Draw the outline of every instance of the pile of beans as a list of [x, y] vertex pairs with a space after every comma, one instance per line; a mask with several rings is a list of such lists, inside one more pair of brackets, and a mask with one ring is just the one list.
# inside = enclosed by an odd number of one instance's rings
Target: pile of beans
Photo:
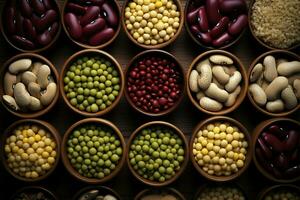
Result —
[[75, 200], [117, 200], [117, 197], [114, 196], [110, 194], [106, 194], [103, 192], [96, 189], [92, 190], [85, 192], [81, 195]]
[[189, 85], [190, 91], [196, 94], [196, 98], [199, 102], [200, 106], [204, 109], [208, 111], [215, 112], [220, 111], [224, 106], [228, 108], [234, 105], [241, 91], [241, 85], [242, 77], [241, 73], [237, 70], [236, 65], [232, 59], [228, 56], [215, 54], [216, 55], [212, 55], [207, 59], [201, 60], [191, 72], [189, 78]]
[[28, 112], [41, 110], [51, 104], [57, 92], [57, 85], [54, 81], [54, 79], [51, 75], [51, 70], [49, 66], [39, 61], [34, 61], [30, 58], [22, 58], [11, 63], [8, 67], [8, 71], [5, 73], [3, 82], [4, 90], [3, 101], [11, 108], [16, 111]]
[[55, 1], [51, 0], [22, 0], [18, 1], [6, 1], [8, 2], [5, 6], [3, 14], [2, 22], [4, 26], [5, 33], [8, 38], [15, 46], [19, 48], [28, 50], [32, 50], [44, 47], [50, 44], [57, 34], [60, 26], [59, 11]]
[[82, 111], [94, 113], [104, 110], [108, 107], [111, 106], [119, 94], [121, 88], [119, 75], [118, 68], [114, 66], [110, 61], [105, 58], [101, 58], [96, 56], [97, 57], [85, 57], [79, 58], [70, 65], [65, 74], [64, 80], [64, 90], [69, 101], [71, 105]]
[[197, 199], [198, 200], [238, 200], [245, 200], [246, 198], [242, 192], [242, 191], [235, 187], [231, 187], [220, 186], [216, 187], [206, 187], [201, 193]]
[[127, 91], [130, 98], [134, 105], [140, 109], [146, 112], [154, 113], [158, 113], [172, 108], [182, 95], [183, 85], [183, 75], [179, 68], [178, 64], [171, 60], [167, 58], [163, 58], [159, 56], [147, 56], [147, 57], [137, 60], [129, 69], [127, 73]]
[[131, 0], [128, 4], [125, 9], [125, 24], [127, 29], [129, 33], [138, 43], [146, 45], [155, 45], [164, 43], [170, 40], [177, 32], [181, 22], [180, 17], [181, 13], [179, 11], [178, 5], [172, 0], [162, 0], [158, 1], [148, 0]]
[[42, 128], [37, 125], [23, 125], [16, 128], [6, 140], [6, 143], [4, 147], [6, 160], [8, 166], [12, 172], [21, 177], [31, 179], [35, 179], [46, 174], [53, 166], [55, 163], [57, 154], [56, 149], [56, 143], [51, 134], [46, 129]]
[[300, 176], [300, 137], [299, 126], [295, 126], [295, 124], [287, 123], [274, 123], [269, 126], [265, 128], [258, 138], [256, 142], [256, 147], [255, 151], [256, 157], [260, 164], [268, 173], [273, 175], [279, 179], [288, 179]]
[[203, 1], [195, 0], [190, 3], [186, 17], [189, 27], [189, 29], [196, 39], [202, 43], [207, 46], [217, 47], [221, 47], [233, 41], [237, 38], [246, 27], [248, 23], [247, 14], [247, 6], [245, 0], [209, 0]]
[[180, 137], [172, 130], [166, 127], [154, 126], [150, 126], [152, 127], [145, 128], [140, 131], [132, 141], [129, 148], [129, 153], [128, 157], [130, 164], [134, 170], [139, 175], [145, 179], [152, 180], [150, 181], [164, 182], [172, 178], [181, 167], [181, 165], [184, 161], [186, 153], [184, 149], [184, 143]]
[[79, 42], [90, 45], [95, 46], [101, 45], [109, 41], [113, 38], [116, 33], [119, 23], [119, 11], [114, 1], [102, 0], [93, 0], [89, 1], [81, 0], [69, 0], [65, 8], [64, 21], [66, 28], [66, 30], [73, 39]]
[[295, 191], [289, 188], [276, 188], [276, 191], [271, 191], [262, 199], [265, 200], [300, 200], [300, 195], [299, 191]]
[[67, 152], [68, 158], [71, 164], [76, 171], [83, 176], [89, 178], [94, 178], [101, 179], [111, 174], [116, 168], [122, 156], [123, 152], [120, 140], [111, 128], [100, 125], [96, 125], [93, 124], [89, 125], [84, 125], [80, 127], [75, 128], [70, 135], [67, 141]]
[[193, 142], [193, 152], [194, 158], [197, 163], [202, 169], [205, 172], [210, 175], [223, 176], [229, 176], [237, 172], [244, 167], [247, 153], [248, 142], [247, 141], [244, 134], [238, 128], [227, 122], [214, 122], [216, 123], [211, 123], [205, 126], [200, 130], [198, 132]]
[[283, 112], [286, 110], [291, 110], [299, 105], [300, 99], [300, 61], [294, 61], [296, 60], [289, 61], [284, 58], [277, 58], [272, 55], [268, 55], [262, 59], [262, 63], [257, 63], [252, 70], [249, 78], [250, 82], [249, 91], [255, 103], [259, 106], [264, 108], [268, 111], [272, 113], [278, 113]]
[[25, 189], [27, 190], [23, 191], [19, 194], [18, 194], [11, 199], [13, 200], [55, 200], [53, 196], [49, 193], [43, 190], [35, 188], [31, 188], [29, 189]]

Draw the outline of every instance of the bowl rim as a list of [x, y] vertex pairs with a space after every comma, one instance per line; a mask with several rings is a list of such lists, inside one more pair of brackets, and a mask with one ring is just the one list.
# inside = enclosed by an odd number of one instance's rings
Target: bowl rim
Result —
[[[186, 83], [185, 71], [183, 67], [175, 56], [168, 52], [163, 50], [156, 49], [152, 49], [150, 50], [146, 50], [139, 53], [132, 58], [126, 66], [124, 73], [125, 82], [124, 87], [124, 95], [127, 101], [134, 110], [138, 111], [138, 112], [148, 116], [154, 117], [166, 115], [170, 113], [176, 109], [179, 106], [183, 99], [185, 95]], [[161, 57], [165, 57], [171, 60], [175, 63], [176, 63], [176, 67], [181, 75], [182, 81], [181, 94], [173, 106], [166, 110], [162, 111], [158, 113], [154, 113], [145, 111], [137, 107], [132, 101], [129, 95], [127, 90], [128, 74], [135, 63], [145, 57], [146, 56], [154, 54], [152, 55], [158, 55]]]
[[300, 127], [300, 122], [297, 121], [293, 119], [280, 117], [281, 118], [274, 118], [263, 121], [256, 126], [252, 133], [252, 147], [253, 161], [256, 167], [261, 174], [268, 179], [274, 182], [285, 183], [291, 183], [300, 180], [300, 176], [296, 177], [292, 179], [280, 179], [276, 178], [265, 170], [259, 163], [256, 157], [255, 149], [258, 137], [266, 127], [270, 126], [272, 124], [280, 122], [285, 121], [289, 123], [293, 123]]
[[254, 59], [250, 65], [250, 66], [247, 73], [248, 81], [247, 96], [251, 103], [257, 110], [266, 115], [268, 115], [272, 117], [283, 117], [291, 114], [298, 110], [300, 107], [300, 103], [295, 107], [293, 109], [284, 111], [285, 112], [273, 113], [268, 111], [257, 105], [255, 101], [253, 99], [249, 91], [250, 81], [250, 76], [252, 71], [256, 64], [257, 64], [265, 57], [269, 55], [276, 55], [280, 54], [287, 57], [294, 58], [299, 61], [300, 61], [300, 56], [292, 52], [285, 50], [273, 50], [265, 52]]
[[[84, 49], [73, 54], [66, 60], [65, 61], [61, 70], [60, 75], [59, 88], [64, 101], [67, 106], [74, 112], [86, 117], [94, 117], [101, 116], [106, 114], [112, 110], [117, 106], [123, 95], [124, 87], [125, 83], [124, 78], [124, 74], [121, 66], [117, 60], [110, 54], [102, 50], [94, 49]], [[101, 111], [101, 110], [95, 113], [84, 111], [82, 111], [72, 105], [71, 104], [69, 100], [67, 99], [66, 94], [64, 90], [64, 77], [71, 64], [79, 57], [82, 56], [89, 54], [87, 55], [93, 55], [97, 54], [108, 60], [113, 64], [115, 69], [119, 72], [120, 84], [120, 90], [118, 95], [115, 100], [114, 100], [110, 106]]]
[[266, 195], [276, 189], [283, 188], [289, 188], [295, 190], [297, 190], [299, 193], [300, 195], [300, 187], [296, 186], [297, 185], [287, 184], [277, 184], [279, 185], [274, 185], [266, 188], [259, 193], [257, 198], [259, 199], [257, 200], [263, 200]]
[[246, 70], [243, 64], [239, 58], [233, 54], [227, 51], [214, 49], [216, 50], [209, 50], [199, 54], [192, 62], [190, 65], [186, 74], [186, 80], [188, 80], [192, 70], [195, 69], [195, 65], [201, 61], [201, 59], [207, 58], [210, 55], [218, 55], [216, 54], [224, 55], [231, 58], [236, 64], [235, 66], [240, 73], [241, 73], [242, 79], [241, 84], [240, 82], [241, 89], [240, 93], [236, 99], [235, 103], [230, 107], [224, 107], [219, 111], [210, 111], [206, 110], [200, 106], [200, 104], [196, 101], [194, 96], [190, 90], [189, 85], [189, 81], [187, 81], [186, 88], [187, 93], [190, 100], [195, 107], [202, 112], [203, 112], [210, 115], [224, 115], [229, 113], [237, 109], [242, 103], [246, 96], [248, 85], [248, 78]]
[[[214, 116], [201, 121], [200, 121], [194, 129], [191, 136], [189, 146], [190, 156], [190, 160], [191, 160], [194, 167], [200, 175], [201, 175], [207, 179], [212, 181], [219, 182], [223, 182], [230, 181], [236, 179], [242, 175], [248, 168], [251, 162], [252, 158], [252, 139], [250, 134], [243, 124], [235, 119], [230, 117], [224, 116]], [[247, 140], [248, 144], [246, 157], [244, 162], [244, 166], [235, 173], [228, 176], [222, 176], [210, 175], [203, 170], [201, 168], [195, 160], [193, 153], [193, 144], [196, 136], [199, 130], [200, 130], [206, 125], [210, 123], [214, 123], [215, 122], [228, 122], [232, 125], [238, 127], [240, 132], [244, 133], [245, 137]]]
[[121, 199], [120, 195], [114, 190], [111, 188], [106, 186], [94, 185], [92, 186], [88, 186], [84, 187], [75, 193], [75, 194], [72, 198], [72, 200], [78, 200], [78, 197], [83, 193], [94, 189], [103, 190], [107, 191], [108, 193], [109, 194], [115, 196], [119, 200]]
[[115, 41], [115, 40], [118, 36], [120, 32], [121, 28], [120, 16], [121, 16], [120, 6], [117, 0], [110, 0], [109, 3], [111, 4], [115, 4], [112, 6], [115, 6], [116, 10], [117, 14], [118, 12], [119, 18], [118, 27], [116, 28], [114, 36], [108, 41], [102, 44], [98, 45], [95, 46], [83, 43], [76, 40], [71, 37], [67, 28], [64, 21], [64, 17], [67, 3], [69, 2], [69, 0], [65, 0], [62, 7], [61, 12], [61, 23], [65, 34], [66, 34], [70, 41], [71, 41], [78, 46], [85, 49], [102, 49], [108, 46]]
[[[60, 155], [61, 147], [60, 145], [61, 141], [61, 137], [59, 133], [55, 127], [49, 123], [48, 122], [36, 119], [23, 119], [16, 121], [6, 128], [3, 135], [2, 134], [1, 143], [2, 148], [0, 148], [0, 155], [1, 161], [6, 171], [13, 177], [21, 181], [27, 182], [31, 183], [40, 181], [45, 179], [51, 175], [55, 170], [58, 164], [60, 159]], [[9, 168], [7, 163], [4, 149], [6, 142], [7, 137], [11, 135], [12, 135], [12, 131], [16, 129], [19, 126], [23, 125], [24, 124], [36, 125], [45, 130], [51, 135], [56, 144], [56, 150], [57, 154], [56, 155], [55, 162], [52, 166], [50, 170], [47, 171], [47, 173], [37, 178], [33, 179], [22, 177], [16, 174]]]
[[169, 45], [175, 41], [178, 37], [182, 31], [183, 26], [184, 22], [184, 11], [182, 7], [182, 4], [180, 0], [173, 0], [175, 3], [180, 14], [180, 21], [179, 26], [174, 36], [167, 41], [159, 44], [153, 45], [149, 45], [138, 43], [136, 39], [133, 38], [127, 29], [125, 22], [125, 10], [129, 2], [133, 1], [131, 0], [125, 0], [121, 11], [121, 15], [122, 25], [123, 29], [130, 41], [134, 43], [135, 45], [145, 49], [158, 49], [163, 48]]
[[[174, 125], [168, 122], [162, 121], [152, 121], [143, 124], [136, 129], [134, 131], [130, 136], [127, 143], [127, 148], [126, 159], [127, 165], [131, 173], [136, 179], [145, 184], [151, 186], [156, 187], [160, 187], [168, 185], [172, 183], [178, 179], [185, 169], [188, 163], [189, 157], [189, 153], [188, 142], [185, 136], [181, 130]], [[168, 180], [164, 182], [162, 182], [152, 181], [144, 178], [137, 174], [135, 170], [132, 167], [129, 160], [129, 151], [131, 143], [140, 132], [143, 129], [150, 126], [163, 126], [168, 128], [172, 130], [182, 139], [185, 152], [183, 164], [182, 162], [180, 169], [176, 172], [174, 176]]]
[[141, 196], [142, 198], [143, 196], [148, 194], [150, 192], [154, 190], [157, 191], [166, 191], [167, 194], [176, 195], [174, 196], [181, 198], [177, 200], [184, 200], [186, 199], [179, 191], [174, 188], [170, 187], [166, 187], [164, 188], [148, 188], [141, 191], [135, 196], [134, 200], [141, 200]]
[[[3, 78], [6, 72], [8, 72], [8, 68], [11, 63], [19, 59], [28, 58], [32, 59], [30, 60], [35, 60], [40, 61], [44, 64], [48, 65], [51, 70], [51, 74], [52, 76], [55, 80], [55, 82], [58, 87], [59, 82], [59, 76], [57, 70], [53, 64], [45, 57], [35, 53], [20, 53], [10, 58], [4, 63], [2, 68], [0, 71], [0, 76], [3, 83]], [[59, 90], [58, 88], [56, 89], [56, 93], [51, 103], [46, 107], [41, 110], [32, 112], [26, 113], [15, 111], [8, 106], [4, 102], [2, 96], [5, 95], [3, 85], [2, 83], [0, 89], [1, 100], [0, 100], [3, 106], [7, 111], [16, 116], [23, 118], [35, 118], [43, 115], [49, 112], [56, 104], [58, 100], [59, 96]]]
[[[126, 148], [125, 140], [121, 132], [117, 127], [117, 126], [110, 121], [100, 118], [86, 118], [76, 122], [70, 126], [64, 134], [61, 145], [61, 155], [63, 163], [66, 169], [69, 173], [71, 175], [78, 180], [79, 180], [86, 183], [93, 184], [100, 184], [108, 181], [114, 178], [120, 171], [123, 167], [125, 162]], [[93, 178], [88, 178], [81, 175], [73, 167], [67, 155], [67, 146], [66, 148], [68, 138], [74, 129], [81, 126], [87, 124], [95, 124], [105, 126], [110, 128], [119, 139], [122, 147], [123, 152], [120, 160], [115, 169], [107, 176], [101, 179]]]
[[54, 193], [47, 189], [43, 187], [39, 186], [27, 186], [23, 187], [15, 192], [10, 198], [10, 200], [14, 200], [17, 195], [23, 192], [26, 192], [28, 190], [41, 190], [46, 193], [50, 196], [55, 200], [59, 200], [58, 199], [56, 195], [54, 195]]

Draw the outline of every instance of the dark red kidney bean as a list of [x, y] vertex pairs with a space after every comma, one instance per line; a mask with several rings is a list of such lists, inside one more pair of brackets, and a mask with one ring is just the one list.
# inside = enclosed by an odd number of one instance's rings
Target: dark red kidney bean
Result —
[[258, 147], [255, 149], [255, 153], [257, 160], [258, 158], [259, 164], [261, 164], [263, 168], [267, 170], [268, 172], [272, 172], [273, 170], [273, 168], [271, 164], [267, 162], [263, 155], [262, 150], [260, 147]]
[[244, 12], [246, 12], [246, 7], [247, 9], [246, 2], [243, 0], [222, 0], [224, 1], [220, 1], [219, 6], [220, 11], [223, 13], [229, 14], [235, 11]]
[[284, 144], [285, 148], [286, 151], [290, 151], [295, 149], [298, 144], [300, 135], [300, 133], [295, 130], [290, 130], [288, 134], [288, 137]]
[[278, 155], [275, 160], [274, 164], [279, 168], [283, 170], [286, 170], [287, 169], [289, 165], [289, 161], [287, 157], [282, 153]]
[[212, 39], [209, 33], [210, 32], [205, 33], [199, 32], [196, 36], [199, 38], [202, 43], [206, 44], [210, 44], [212, 41]]
[[289, 133], [282, 128], [277, 125], [272, 125], [268, 128], [269, 132], [270, 132], [275, 135], [279, 137], [281, 140], [285, 140], [287, 138], [288, 134]]
[[52, 5], [51, 0], [42, 0], [43, 3], [46, 9], [48, 10], [53, 8]]
[[108, 41], [114, 36], [115, 32], [112, 28], [108, 28], [101, 31], [102, 32], [97, 33], [90, 38], [89, 40], [89, 44], [94, 46], [103, 44]]
[[51, 25], [57, 20], [57, 12], [55, 10], [51, 9], [52, 10], [48, 10], [42, 17], [39, 17], [35, 15], [33, 15], [31, 19], [32, 21], [32, 22], [38, 31], [43, 31], [49, 27]]
[[201, 32], [199, 26], [195, 25], [192, 25], [190, 28], [191, 33], [195, 35], [196, 35]]
[[32, 9], [28, 1], [29, 0], [20, 0], [20, 8], [22, 15], [28, 18], [31, 17], [32, 13]]
[[226, 32], [223, 34], [218, 38], [212, 41], [212, 45], [216, 47], [219, 47], [224, 45], [230, 42], [233, 38], [231, 35]]
[[198, 14], [198, 21], [200, 29], [203, 32], [207, 32], [209, 28], [209, 25], [207, 17], [207, 13], [204, 6], [200, 7]]
[[103, 15], [107, 22], [110, 26], [115, 27], [118, 25], [118, 17], [116, 12], [113, 8], [109, 3], [106, 2], [102, 5], [101, 10], [102, 11], [103, 11], [102, 15]]
[[27, 38], [33, 41], [34, 41], [37, 35], [36, 30], [32, 23], [29, 19], [24, 19], [23, 24], [24, 33], [26, 37]]
[[299, 149], [295, 149], [294, 152], [292, 152], [289, 156], [290, 163], [291, 162], [295, 162], [299, 160], [300, 159], [299, 154]]
[[44, 46], [49, 44], [52, 40], [52, 38], [50, 32], [47, 30], [45, 31], [41, 34], [37, 36], [37, 41], [40, 45]]
[[67, 13], [66, 15], [65, 13], [64, 19], [65, 23], [70, 35], [71, 35], [71, 37], [75, 39], [79, 39], [82, 35], [82, 28], [78, 21], [76, 17], [73, 13]]
[[273, 150], [277, 152], [283, 152], [285, 149], [285, 144], [278, 139], [277, 137], [272, 134], [267, 132], [263, 137], [264, 140], [272, 149]]
[[262, 138], [258, 138], [258, 139], [257, 141], [259, 146], [262, 150], [262, 152], [265, 158], [269, 160], [272, 159], [273, 155], [272, 156], [272, 152], [269, 148], [265, 143]]
[[14, 7], [7, 7], [5, 10], [5, 19], [6, 29], [9, 34], [14, 34], [16, 31], [16, 26], [15, 21], [16, 15], [16, 11]]
[[241, 33], [243, 29], [247, 26], [248, 20], [247, 15], [243, 15], [245, 14], [241, 15], [234, 21], [230, 24], [228, 28], [228, 32], [232, 35], [237, 35]]
[[93, 21], [99, 16], [100, 12], [100, 10], [98, 6], [90, 6], [92, 7], [88, 7], [88, 9], [87, 9], [85, 14], [84, 14], [80, 20], [80, 24], [82, 27]]
[[226, 15], [225, 17], [222, 17], [215, 27], [212, 30], [211, 28], [210, 34], [212, 38], [215, 38], [219, 36], [224, 33], [227, 29], [229, 23], [229, 19]]
[[13, 41], [21, 47], [27, 49], [33, 49], [35, 48], [35, 44], [31, 41], [25, 38], [18, 35], [13, 35], [12, 38]]
[[93, 34], [102, 30], [105, 26], [105, 20], [103, 18], [99, 18], [94, 21], [90, 23], [83, 27], [82, 31], [84, 36], [87, 37]]
[[66, 5], [66, 9], [70, 12], [74, 13], [78, 15], [84, 15], [87, 9], [86, 7], [73, 3], [69, 3]]
[[280, 178], [280, 180], [283, 176], [283, 175], [280, 170], [278, 170], [272, 163], [271, 165], [273, 174], [274, 174], [276, 178]]
[[41, 15], [46, 12], [46, 9], [42, 1], [38, 0], [31, 0], [31, 4], [35, 12], [39, 14], [40, 15]]
[[206, 0], [206, 4], [205, 6], [208, 20], [211, 27], [215, 26], [219, 21], [221, 18], [221, 16], [219, 12], [218, 0]]
[[16, 33], [21, 36], [24, 36], [23, 24], [24, 18], [19, 11], [18, 13], [16, 13], [15, 23], [16, 27]]
[[199, 9], [201, 8], [198, 8], [188, 13], [186, 17], [187, 21], [190, 25], [193, 25], [197, 23]]
[[54, 22], [48, 29], [49, 32], [52, 38], [54, 38], [56, 36], [59, 26], [58, 22]]
[[288, 178], [296, 177], [300, 176], [300, 165], [295, 165], [297, 166], [294, 166], [285, 171], [284, 175]]

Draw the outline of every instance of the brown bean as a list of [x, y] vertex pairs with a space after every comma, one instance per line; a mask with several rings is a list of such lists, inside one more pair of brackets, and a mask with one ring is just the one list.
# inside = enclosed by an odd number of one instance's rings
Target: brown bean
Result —
[[105, 29], [98, 33], [92, 36], [89, 40], [89, 44], [94, 46], [97, 45], [103, 44], [108, 41], [114, 36], [115, 32], [112, 28], [108, 28], [106, 29]]
[[79, 39], [82, 35], [82, 28], [78, 21], [76, 17], [73, 13], [67, 13], [66, 15], [65, 13], [64, 20], [69, 33], [70, 34], [72, 38], [77, 39]]
[[41, 34], [37, 36], [37, 41], [40, 45], [45, 46], [49, 44], [52, 40], [52, 38], [50, 32], [47, 30], [45, 31]]
[[212, 45], [216, 47], [219, 47], [224, 45], [230, 42], [233, 38], [233, 37], [226, 32], [218, 38], [212, 41]]
[[200, 29], [203, 32], [207, 32], [209, 28], [208, 20], [207, 17], [207, 13], [204, 6], [200, 7], [198, 14], [198, 21]]
[[86, 13], [81, 17], [80, 21], [80, 25], [83, 27], [89, 23], [90, 23], [98, 17], [100, 13], [100, 10], [98, 6], [90, 6], [86, 11]]
[[285, 147], [284, 143], [280, 141], [277, 137], [270, 133], [265, 133], [263, 137], [264, 141], [269, 145], [271, 146], [272, 150], [276, 151], [277, 152], [283, 152], [285, 148]]
[[87, 9], [88, 8], [74, 3], [67, 3], [66, 7], [67, 11], [74, 13], [78, 15], [84, 15]]
[[238, 16], [238, 18], [230, 24], [228, 28], [228, 32], [232, 35], [237, 35], [241, 33], [243, 29], [247, 26], [248, 20], [247, 15], [243, 14], [243, 15]]
[[39, 14], [40, 15], [44, 14], [46, 11], [46, 9], [43, 3], [41, 2], [43, 1], [37, 0], [31, 0], [31, 4], [35, 12]]
[[45, 8], [48, 10], [52, 9], [53, 7], [51, 0], [42, 0], [43, 3]]
[[7, 7], [5, 10], [5, 19], [6, 29], [9, 34], [14, 34], [16, 31], [16, 26], [15, 21], [16, 15], [16, 11], [14, 7]]
[[218, 0], [206, 0], [206, 4], [205, 9], [206, 7], [207, 16], [209, 23], [211, 27], [215, 26], [219, 21], [221, 18], [221, 16], [219, 12], [218, 4]]
[[220, 1], [219, 6], [219, 8], [222, 13], [226, 13], [229, 14], [235, 12], [233, 11], [246, 12], [247, 8], [246, 3], [244, 0], [222, 0], [224, 1]]
[[32, 16], [32, 22], [38, 31], [43, 31], [51, 25], [56, 21], [58, 16], [57, 17], [57, 12], [55, 10], [51, 9], [52, 10], [48, 10], [42, 17], [39, 17], [35, 15]]
[[116, 27], [118, 24], [118, 17], [116, 12], [113, 8], [109, 3], [105, 2], [102, 6], [101, 8], [102, 14], [106, 20], [108, 24], [112, 27]]
[[299, 141], [300, 135], [300, 133], [298, 131], [294, 130], [290, 130], [288, 134], [288, 137], [284, 144], [286, 152], [287, 151], [289, 151], [294, 150], [297, 146]]
[[103, 18], [99, 18], [94, 21], [88, 24], [84, 27], [83, 27], [82, 31], [84, 36], [87, 37], [93, 34], [102, 30], [105, 26], [105, 20]]
[[198, 17], [198, 13], [200, 8], [198, 8], [188, 13], [186, 17], [187, 21], [190, 25], [193, 25], [197, 23]]
[[28, 1], [29, 0], [20, 0], [20, 8], [22, 15], [28, 18], [31, 17], [32, 13], [32, 9]]
[[59, 26], [58, 22], [54, 22], [48, 29], [49, 32], [52, 38], [54, 38], [56, 36]]
[[25, 49], [33, 49], [35, 48], [35, 44], [31, 41], [23, 37], [17, 35], [13, 35], [12, 38], [13, 41], [21, 47]]
[[288, 132], [286, 131], [282, 128], [277, 125], [271, 125], [268, 129], [268, 131], [280, 138], [282, 140], [286, 139], [288, 135]]
[[24, 31], [25, 37], [33, 41], [34, 41], [37, 35], [36, 30], [32, 23], [29, 19], [24, 19], [23, 24]]
[[272, 152], [269, 148], [265, 143], [262, 138], [258, 138], [257, 142], [258, 142], [259, 147], [262, 149], [262, 153], [266, 159], [271, 160], [273, 156], [272, 153]]
[[229, 19], [226, 15], [225, 17], [222, 17], [215, 27], [210, 31], [210, 36], [211, 34], [212, 38], [216, 38], [222, 34], [226, 31], [229, 23]]

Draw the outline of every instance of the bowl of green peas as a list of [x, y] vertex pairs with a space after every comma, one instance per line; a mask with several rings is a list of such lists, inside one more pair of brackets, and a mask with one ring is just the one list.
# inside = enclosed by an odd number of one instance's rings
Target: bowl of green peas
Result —
[[92, 184], [98, 184], [106, 182], [116, 176], [123, 166], [125, 162], [126, 148], [125, 141], [121, 132], [112, 122], [98, 118], [86, 118], [75, 123], [68, 129], [64, 135], [62, 143], [61, 152], [63, 163], [69, 173], [74, 177], [84, 182]]
[[121, 66], [116, 60], [116, 59], [109, 54], [103, 51], [95, 49], [87, 49], [78, 52], [69, 57], [64, 64], [60, 76], [61, 77], [60, 84], [60, 90], [64, 101], [70, 109], [86, 117], [92, 117], [104, 115], [113, 109], [119, 102], [123, 93], [124, 87], [124, 77]]
[[161, 121], [153, 121], [142, 125], [133, 132], [130, 137], [127, 146], [127, 151], [126, 158], [129, 169], [135, 178], [145, 184], [157, 187], [169, 185], [179, 177], [186, 167], [189, 158], [187, 141], [183, 133], [175, 126], [167, 122]]

